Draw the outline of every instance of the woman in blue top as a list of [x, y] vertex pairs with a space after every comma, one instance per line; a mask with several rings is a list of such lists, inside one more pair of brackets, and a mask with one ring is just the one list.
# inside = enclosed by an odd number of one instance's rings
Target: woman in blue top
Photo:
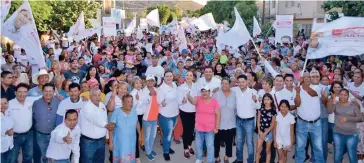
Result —
[[59, 91], [61, 92], [59, 92], [61, 96], [65, 99], [65, 98], [69, 97], [69, 86], [72, 82], [72, 79], [67, 79], [63, 81], [62, 84], [62, 90]]
[[127, 93], [122, 99], [124, 105], [120, 108], [116, 108], [112, 114], [111, 118], [111, 122], [115, 124], [115, 127], [113, 131], [110, 131], [109, 136], [110, 134], [109, 148], [113, 153], [113, 163], [136, 163], [135, 153], [136, 151], [136, 143], [131, 143], [136, 141], [136, 133], [135, 129], [137, 129], [138, 134], [140, 135], [140, 126], [138, 121], [136, 109], [132, 109], [133, 103], [133, 97]]

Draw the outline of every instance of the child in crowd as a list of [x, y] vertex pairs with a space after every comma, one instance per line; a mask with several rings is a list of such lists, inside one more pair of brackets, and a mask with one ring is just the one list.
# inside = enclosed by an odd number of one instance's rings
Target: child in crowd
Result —
[[287, 161], [287, 153], [292, 150], [294, 139], [294, 127], [295, 119], [293, 115], [289, 112], [289, 108], [290, 106], [288, 101], [286, 100], [282, 100], [279, 105], [279, 109], [280, 109], [276, 118], [276, 121], [274, 129], [274, 139], [275, 137], [274, 146], [278, 149], [279, 159], [279, 163], [286, 163]]
[[266, 162], [270, 163], [271, 157], [271, 147], [273, 140], [273, 132], [274, 124], [276, 120], [276, 116], [277, 114], [276, 109], [272, 95], [268, 93], [265, 93], [263, 97], [263, 101], [261, 109], [258, 112], [258, 118], [257, 122], [258, 122], [257, 126], [258, 130], [258, 137], [256, 155], [256, 163], [259, 163], [260, 155], [260, 154], [262, 150], [263, 142], [266, 142], [266, 148], [265, 146], [266, 152]]

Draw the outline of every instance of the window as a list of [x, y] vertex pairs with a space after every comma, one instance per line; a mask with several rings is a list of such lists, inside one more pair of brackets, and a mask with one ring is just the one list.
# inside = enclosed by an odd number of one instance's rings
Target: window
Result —
[[295, 5], [295, 1], [291, 1], [291, 6], [294, 7]]

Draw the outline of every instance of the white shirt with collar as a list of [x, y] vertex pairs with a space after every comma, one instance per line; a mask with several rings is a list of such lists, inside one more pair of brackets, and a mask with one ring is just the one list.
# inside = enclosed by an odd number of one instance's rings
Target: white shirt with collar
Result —
[[[130, 94], [133, 98], [133, 108], [136, 109], [138, 115], [143, 115], [144, 111], [145, 111], [144, 108], [142, 101], [141, 103], [142, 89], [140, 90], [138, 90], [134, 88], [130, 93]], [[136, 95], [138, 94], [139, 98], [139, 100], [136, 99]]]
[[159, 65], [158, 65], [154, 67], [152, 66], [154, 65], [152, 65], [148, 67], [145, 73], [145, 75], [152, 75], [156, 77], [157, 77], [158, 81], [157, 82], [158, 85], [161, 82], [162, 78], [163, 77], [165, 72], [164, 68]]
[[[73, 159], [74, 163], [79, 163], [80, 152], [80, 148], [79, 144], [80, 142], [81, 130], [78, 125], [72, 130], [69, 128], [63, 123], [59, 125], [51, 132], [51, 137], [46, 153], [46, 157], [51, 159], [60, 160], [69, 159], [71, 152], [73, 153]], [[72, 139], [72, 143], [68, 144], [64, 142], [63, 138], [67, 136], [68, 132], [70, 132], [70, 136]]]
[[14, 147], [13, 140], [13, 136], [10, 136], [5, 134], [7, 130], [12, 129], [14, 124], [12, 119], [8, 111], [5, 111], [5, 115], [4, 113], [1, 113], [1, 153], [3, 153], [13, 148]]
[[[191, 112], [196, 112], [196, 107], [187, 100], [187, 95], [189, 91], [191, 93], [189, 94], [193, 97], [197, 96], [198, 94], [197, 84], [193, 83], [192, 82], [192, 86], [190, 89], [186, 83], [185, 83], [178, 87], [178, 100], [179, 108], [184, 112], [193, 113]], [[183, 101], [184, 97], [187, 101], [187, 103], [183, 104]]]
[[297, 106], [297, 115], [303, 119], [307, 121], [312, 121], [317, 119], [320, 118], [321, 111], [320, 104], [320, 98], [319, 96], [315, 96], [313, 97], [310, 95], [300, 86], [300, 92], [301, 104], [298, 108]]
[[[205, 77], [201, 77], [199, 80], [198, 78], [197, 85], [198, 90], [201, 90], [201, 88], [207, 85], [210, 89], [210, 96], [212, 96], [212, 91], [216, 88], [220, 88], [221, 86], [221, 80], [215, 77], [212, 77], [211, 81], [209, 82], [207, 81]], [[200, 91], [198, 91], [199, 94], [197, 95], [200, 95]]]
[[[152, 97], [149, 94], [150, 92], [148, 88], [146, 87], [144, 87], [141, 91], [140, 93], [142, 94], [139, 94], [140, 98], [139, 102], [141, 107], [142, 107], [144, 115], [143, 116], [143, 120], [146, 120], [147, 121], [148, 116], [151, 106]], [[154, 87], [153, 87], [157, 93], [158, 96], [158, 89]], [[157, 95], [157, 99], [158, 101], [158, 97]]]
[[[243, 119], [255, 117], [256, 113], [256, 109], [258, 109], [260, 108], [258, 100], [257, 91], [248, 87], [243, 93], [239, 87], [234, 87], [230, 89], [235, 92], [236, 98], [237, 112], [237, 116]], [[253, 96], [256, 96], [257, 100], [257, 102], [256, 103], [253, 99]]]
[[274, 95], [273, 93], [273, 98], [277, 98], [275, 99], [278, 104], [278, 106], [280, 102], [284, 99], [288, 101], [290, 105], [295, 105], [294, 101], [296, 94], [296, 92], [294, 88], [293, 91], [288, 90], [287, 88], [283, 88], [283, 89], [279, 91], [275, 91]]
[[83, 109], [81, 109], [80, 118], [80, 123], [82, 136], [83, 135], [93, 139], [99, 139], [106, 136], [107, 132], [107, 130], [105, 127], [108, 121], [107, 112], [105, 105], [101, 102], [100, 101], [99, 106], [97, 106], [93, 103], [91, 101], [88, 101]]
[[[179, 114], [178, 103], [178, 93], [177, 86], [173, 81], [172, 83], [172, 87], [163, 82], [163, 83], [158, 89], [157, 97], [158, 103], [159, 105], [160, 103], [160, 114], [164, 116], [165, 117], [174, 117], [178, 115]], [[166, 106], [164, 107], [163, 108], [162, 103], [165, 99]]]
[[9, 101], [9, 107], [8, 109], [10, 116], [12, 119], [14, 123], [13, 129], [15, 133], [23, 133], [27, 132], [31, 129], [32, 125], [32, 108], [33, 102], [40, 98], [32, 97], [26, 97], [25, 102], [24, 100], [24, 105], [19, 103], [19, 102], [16, 98]]

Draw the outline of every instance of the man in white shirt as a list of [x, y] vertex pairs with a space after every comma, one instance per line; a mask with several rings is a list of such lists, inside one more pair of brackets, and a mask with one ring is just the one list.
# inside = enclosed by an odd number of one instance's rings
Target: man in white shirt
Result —
[[47, 149], [46, 155], [48, 162], [59, 162], [70, 163], [69, 157], [72, 151], [73, 161], [75, 163], [79, 163], [80, 151], [80, 145], [79, 147], [80, 140], [81, 130], [79, 126], [77, 125], [78, 121], [78, 113], [75, 109], [71, 109], [66, 111], [65, 118], [66, 116], [64, 123], [61, 124], [54, 129], [51, 134], [51, 138]]
[[163, 67], [159, 65], [158, 64], [158, 56], [154, 55], [152, 55], [152, 65], [148, 67], [145, 74], [148, 75], [152, 75], [156, 77], [157, 77], [157, 84], [160, 84], [165, 72]]
[[14, 123], [13, 129], [14, 131], [14, 147], [11, 153], [11, 157], [10, 162], [14, 163], [17, 162], [19, 153], [20, 153], [20, 149], [22, 150], [23, 162], [27, 163], [31, 163], [33, 159], [33, 130], [31, 130], [32, 124], [32, 108], [33, 102], [38, 98], [27, 97], [27, 95], [29, 88], [28, 84], [20, 83], [16, 88], [16, 98], [9, 101], [9, 106], [8, 110], [12, 119]]
[[253, 163], [255, 158], [254, 157], [254, 135], [255, 121], [256, 109], [260, 109], [257, 97], [257, 91], [248, 87], [247, 75], [240, 75], [237, 79], [238, 83], [238, 87], [233, 87], [232, 89], [236, 95], [236, 106], [237, 110], [236, 125], [236, 133], [237, 137], [236, 138], [237, 142], [236, 149], [236, 155], [237, 159], [233, 163], [243, 163], [243, 153], [244, 141], [246, 140], [248, 151], [248, 163]]
[[212, 97], [212, 94], [217, 92], [220, 89], [221, 85], [221, 80], [215, 77], [214, 76], [213, 70], [212, 67], [205, 67], [203, 75], [205, 75], [199, 79], [198, 78], [197, 85], [197, 90], [199, 90], [205, 86], [207, 85], [212, 91], [212, 93], [210, 94]]
[[55, 42], [54, 54], [55, 54], [54, 60], [58, 60], [57, 61], [59, 60], [59, 56], [60, 56], [62, 52], [62, 48], [60, 48], [60, 44], [57, 42]]
[[308, 136], [310, 134], [310, 139], [312, 146], [314, 152], [315, 162], [325, 162], [323, 154], [322, 133], [322, 124], [320, 120], [321, 109], [320, 108], [320, 98], [315, 90], [310, 87], [311, 80], [310, 75], [313, 76], [317, 74], [311, 73], [306, 72], [303, 76], [304, 79], [301, 87], [296, 87], [296, 92], [295, 103], [297, 107], [297, 114], [296, 137], [295, 160], [296, 162], [303, 163], [306, 157], [306, 151], [305, 149]]
[[48, 40], [46, 42], [47, 48], [53, 48], [54, 50], [55, 46], [55, 41], [53, 37], [53, 35], [50, 35]]
[[80, 91], [81, 89], [79, 84], [77, 83], [71, 83], [69, 86], [69, 97], [61, 101], [59, 105], [57, 110], [56, 125], [57, 125], [61, 124], [64, 120], [65, 112], [66, 114], [67, 110], [73, 109], [80, 113], [81, 109], [85, 106], [86, 102], [80, 98]]
[[105, 158], [105, 137], [107, 134], [108, 130], [110, 131], [114, 129], [114, 123], [108, 123], [107, 111], [105, 105], [101, 101], [101, 91], [97, 88], [92, 88], [90, 91], [90, 101], [87, 102], [85, 106], [81, 111], [80, 115], [81, 115], [80, 121], [81, 133], [81, 158], [83, 163], [100, 163], [104, 162]]
[[14, 146], [13, 138], [14, 132], [13, 128], [14, 124], [14, 123], [8, 111], [7, 112], [8, 106], [8, 102], [7, 98], [3, 97], [1, 99], [1, 161], [7, 163], [11, 157], [11, 151]]

